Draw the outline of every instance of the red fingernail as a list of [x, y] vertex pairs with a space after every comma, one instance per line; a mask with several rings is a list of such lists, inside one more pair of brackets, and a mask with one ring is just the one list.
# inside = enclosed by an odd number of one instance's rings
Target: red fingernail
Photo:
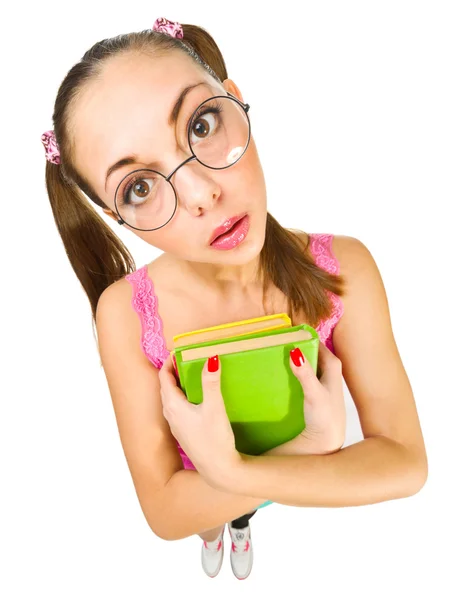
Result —
[[298, 347], [290, 351], [290, 355], [295, 366], [300, 367], [304, 362], [303, 356], [299, 348]]
[[218, 370], [219, 366], [219, 359], [218, 355], [214, 355], [216, 356], [209, 357], [208, 360], [208, 371], [211, 372], [215, 372]]

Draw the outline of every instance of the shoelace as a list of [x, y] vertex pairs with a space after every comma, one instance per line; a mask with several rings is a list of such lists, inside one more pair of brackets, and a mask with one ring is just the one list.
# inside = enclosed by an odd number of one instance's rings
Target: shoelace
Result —
[[204, 540], [204, 545], [206, 549], [206, 550], [210, 550], [212, 552], [217, 552], [219, 548], [220, 542], [222, 542], [222, 532], [216, 540], [211, 542], [205, 542]]
[[[236, 534], [232, 531], [232, 551], [241, 553], [245, 552], [249, 549], [250, 543], [249, 537], [247, 534], [248, 530], [246, 527], [246, 532], [243, 537], [243, 539], [239, 540], [236, 538]], [[243, 532], [244, 534], [244, 530], [239, 530]]]

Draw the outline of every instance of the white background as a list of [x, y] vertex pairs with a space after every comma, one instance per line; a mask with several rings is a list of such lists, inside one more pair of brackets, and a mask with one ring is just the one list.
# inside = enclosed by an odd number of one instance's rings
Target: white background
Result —
[[[1, 599], [149, 599], [165, 594], [172, 598], [260, 597], [274, 599], [290, 594], [305, 598], [379, 598], [462, 597], [459, 574], [461, 529], [460, 462], [461, 387], [460, 382], [460, 227], [462, 136], [460, 3], [443, 1], [284, 2], [270, 10], [267, 2], [110, 1], [69, 3], [44, 1], [12, 4], [2, 20], [2, 260], [2, 340], [0, 545], [2, 551], [0, 589]], [[369, 248], [378, 265], [387, 291], [395, 337], [414, 391], [429, 458], [429, 478], [423, 490], [413, 497], [363, 507], [337, 508], [297, 508], [274, 504], [259, 511], [251, 521], [255, 557], [253, 572], [245, 582], [238, 582], [231, 573], [227, 538], [222, 572], [212, 581], [201, 570], [199, 537], [170, 542], [156, 538], [144, 520], [124, 457], [103, 370], [99, 366], [88, 301], [70, 265], [54, 223], [44, 184], [45, 159], [40, 135], [49, 128], [57, 88], [69, 69], [95, 41], [121, 33], [149, 28], [157, 17], [204, 26], [221, 47], [229, 72], [250, 105], [253, 131], [267, 179], [269, 211], [286, 227], [358, 237]], [[116, 230], [141, 266], [160, 253], [123, 229]], [[355, 407], [348, 393], [348, 445], [361, 439]]]

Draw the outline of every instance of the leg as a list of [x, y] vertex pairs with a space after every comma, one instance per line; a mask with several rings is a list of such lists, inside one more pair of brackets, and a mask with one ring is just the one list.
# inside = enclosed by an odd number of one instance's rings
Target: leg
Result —
[[253, 550], [249, 520], [258, 510], [255, 510], [250, 513], [244, 515], [232, 521], [228, 524], [230, 536], [232, 541], [230, 559], [231, 557], [231, 564], [234, 575], [239, 579], [245, 579], [249, 575], [252, 568], [253, 560]]
[[203, 540], [201, 551], [201, 555], [202, 567], [205, 573], [210, 577], [215, 577], [219, 572], [222, 565], [224, 552], [223, 543], [223, 539], [224, 525], [212, 529], [203, 531], [198, 534]]
[[219, 536], [222, 530], [224, 525], [222, 525], [215, 528], [201, 532], [198, 534], [204, 541], [209, 542], [215, 541]]
[[258, 511], [256, 510], [252, 512], [244, 515], [232, 521], [231, 522], [231, 526], [234, 528], [238, 529], [242, 529], [248, 526], [249, 524], [249, 519]]
[[[223, 527], [222, 525], [215, 528], [201, 532], [198, 535], [205, 541], [210, 542], [216, 540], [220, 534]], [[258, 511], [256, 510], [246, 514], [236, 519], [231, 521], [231, 527], [241, 529], [247, 527], [249, 519]]]

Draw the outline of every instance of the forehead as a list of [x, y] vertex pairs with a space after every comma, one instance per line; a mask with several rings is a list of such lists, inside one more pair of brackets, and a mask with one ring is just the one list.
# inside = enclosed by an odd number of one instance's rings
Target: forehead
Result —
[[[173, 137], [173, 130], [167, 122], [173, 104], [180, 91], [188, 85], [204, 81], [217, 89], [218, 82], [191, 59], [176, 52], [166, 56], [156, 56], [133, 54], [112, 58], [103, 68], [99, 76], [87, 84], [75, 102], [71, 119], [71, 128], [74, 145], [74, 157], [78, 171], [89, 181], [99, 194], [103, 193], [105, 173], [108, 166], [124, 156], [149, 150], [151, 154], [166, 141], [166, 136]], [[207, 94], [211, 88], [201, 86], [190, 94], [198, 99], [200, 92]], [[160, 140], [153, 144], [154, 139]]]

